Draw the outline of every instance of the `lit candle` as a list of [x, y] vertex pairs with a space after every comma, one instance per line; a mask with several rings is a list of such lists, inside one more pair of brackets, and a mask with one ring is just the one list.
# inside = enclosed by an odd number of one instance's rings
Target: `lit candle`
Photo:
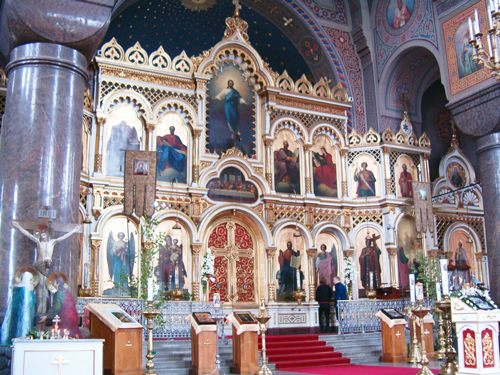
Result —
[[478, 12], [477, 7], [475, 10], [475, 23], [474, 21], [475, 29], [475, 34], [479, 34], [480, 32], [480, 28]]
[[259, 310], [260, 314], [264, 315], [265, 309], [266, 311], [265, 305], [265, 301], [263, 297], [260, 301], [260, 306]]
[[300, 272], [297, 268], [296, 274], [297, 282], [297, 289], [300, 290]]
[[422, 301], [424, 298], [424, 291], [423, 284], [419, 282], [416, 285], [416, 298], [418, 301]]
[[152, 278], [148, 278], [147, 283], [147, 300], [149, 301], [153, 301], [153, 280]]
[[442, 297], [441, 290], [441, 285], [440, 283], [436, 283], [436, 298], [438, 302], [441, 301]]
[[471, 16], [470, 18], [469, 16], [468, 21], [470, 37], [470, 41], [471, 40], [475, 39], [473, 28]]
[[175, 287], [179, 287], [179, 271], [177, 266], [175, 269], [174, 275], [175, 273]]
[[487, 12], [489, 25], [489, 29], [492, 29], [493, 27], [493, 23], [491, 9], [489, 3], [487, 7]]
[[442, 288], [443, 293], [445, 296], [449, 295], [449, 283], [447, 267], [448, 261], [447, 259], [440, 259]]
[[369, 286], [370, 290], [373, 289], [373, 271], [370, 271], [369, 274]]
[[410, 299], [412, 303], [414, 303], [416, 302], [415, 295], [415, 276], [414, 274], [410, 274], [409, 277], [410, 295]]

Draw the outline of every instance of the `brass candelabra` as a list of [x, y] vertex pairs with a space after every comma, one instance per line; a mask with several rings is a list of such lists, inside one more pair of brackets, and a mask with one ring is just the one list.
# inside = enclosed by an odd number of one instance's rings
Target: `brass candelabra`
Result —
[[439, 349], [436, 353], [435, 358], [439, 360], [442, 360], [446, 358], [446, 340], [444, 327], [443, 312], [442, 310], [437, 307], [433, 307], [432, 310], [438, 317], [438, 339]]
[[423, 303], [423, 299], [418, 299], [418, 307], [412, 309], [412, 314], [419, 318], [421, 335], [420, 341], [421, 355], [421, 359], [420, 363], [422, 366], [421, 370], [416, 375], [434, 375], [428, 368], [429, 361], [426, 355], [425, 337], [424, 322], [424, 317], [428, 314], [431, 309], [430, 307], [424, 307], [422, 303]]
[[262, 343], [262, 364], [261, 368], [257, 371], [255, 375], [272, 375], [274, 374], [272, 370], [271, 371], [267, 365], [265, 335], [267, 331], [267, 329], [266, 325], [270, 318], [270, 316], [265, 316], [261, 314], [256, 318], [259, 323], [259, 327], [261, 335]]
[[176, 285], [175, 288], [170, 291], [170, 295], [175, 301], [179, 301], [179, 300], [183, 295], [183, 290], [180, 290], [178, 285]]
[[413, 335], [408, 358], [408, 363], [419, 363], [421, 360], [421, 354], [418, 340], [416, 332], [416, 316], [411, 311], [416, 308], [415, 303], [412, 302], [411, 307], [407, 307], [405, 310], [406, 314], [411, 321]]
[[448, 296], [446, 294], [443, 300], [435, 303], [435, 306], [440, 309], [443, 313], [443, 317], [445, 321], [446, 325], [446, 344], [445, 357], [443, 364], [439, 373], [439, 375], [450, 375], [458, 373], [458, 367], [456, 361], [456, 352], [453, 346], [452, 333], [451, 310], [451, 302]]
[[147, 310], [143, 310], [140, 312], [147, 320], [148, 337], [147, 356], [146, 354], [147, 361], [146, 366], [147, 370], [146, 375], [157, 375], [153, 370], [155, 366], [153, 362], [154, 357], [155, 357], [153, 349], [153, 329], [154, 327], [153, 320], [161, 313], [157, 310], [153, 310], [153, 301], [147, 301], [148, 306]]
[[292, 295], [297, 300], [299, 307], [301, 304], [302, 300], [305, 296], [306, 294], [304, 290], [299, 289], [294, 291], [293, 291]]

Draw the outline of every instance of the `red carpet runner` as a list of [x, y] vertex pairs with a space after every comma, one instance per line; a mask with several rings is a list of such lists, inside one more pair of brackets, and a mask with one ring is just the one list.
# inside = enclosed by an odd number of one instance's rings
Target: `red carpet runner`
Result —
[[[353, 365], [344, 365], [346, 366], [325, 367], [321, 367], [293, 370], [289, 369], [288, 371], [299, 373], [322, 375], [398, 375], [414, 375], [420, 371], [420, 368], [391, 367], [375, 366]], [[437, 369], [430, 369], [434, 374], [438, 374], [439, 370]]]
[[[275, 364], [277, 370], [304, 368], [323, 366], [343, 365], [351, 363], [349, 358], [342, 358], [342, 353], [334, 352], [334, 348], [330, 346], [326, 346], [326, 342], [318, 340], [319, 335], [288, 335], [284, 336], [266, 336], [266, 352], [269, 362]], [[261, 341], [259, 336], [259, 350], [261, 350]]]

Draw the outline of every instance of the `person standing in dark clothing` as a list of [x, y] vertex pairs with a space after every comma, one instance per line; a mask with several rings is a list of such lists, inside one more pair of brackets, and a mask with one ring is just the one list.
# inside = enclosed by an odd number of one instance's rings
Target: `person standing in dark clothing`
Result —
[[346, 287], [345, 285], [341, 283], [340, 278], [336, 275], [333, 279], [333, 281], [335, 289], [335, 302], [334, 306], [336, 311], [337, 321], [338, 319], [338, 301], [347, 299], [347, 292]]
[[[330, 301], [332, 297], [332, 290], [327, 284], [325, 278], [320, 278], [320, 285], [316, 291], [316, 300], [319, 304], [319, 315], [320, 329], [321, 333], [330, 333]], [[325, 314], [326, 326], [323, 322], [322, 318], [322, 314]]]

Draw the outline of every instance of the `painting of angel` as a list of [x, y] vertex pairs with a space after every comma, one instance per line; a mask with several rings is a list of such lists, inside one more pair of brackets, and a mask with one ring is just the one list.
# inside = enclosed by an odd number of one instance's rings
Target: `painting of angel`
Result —
[[128, 241], [124, 232], [118, 232], [116, 240], [111, 230], [109, 233], [106, 251], [109, 275], [115, 286], [116, 291], [106, 294], [127, 294], [129, 287], [129, 281], [133, 273], [136, 249], [135, 248], [135, 242], [133, 233], [130, 234], [130, 239]]

